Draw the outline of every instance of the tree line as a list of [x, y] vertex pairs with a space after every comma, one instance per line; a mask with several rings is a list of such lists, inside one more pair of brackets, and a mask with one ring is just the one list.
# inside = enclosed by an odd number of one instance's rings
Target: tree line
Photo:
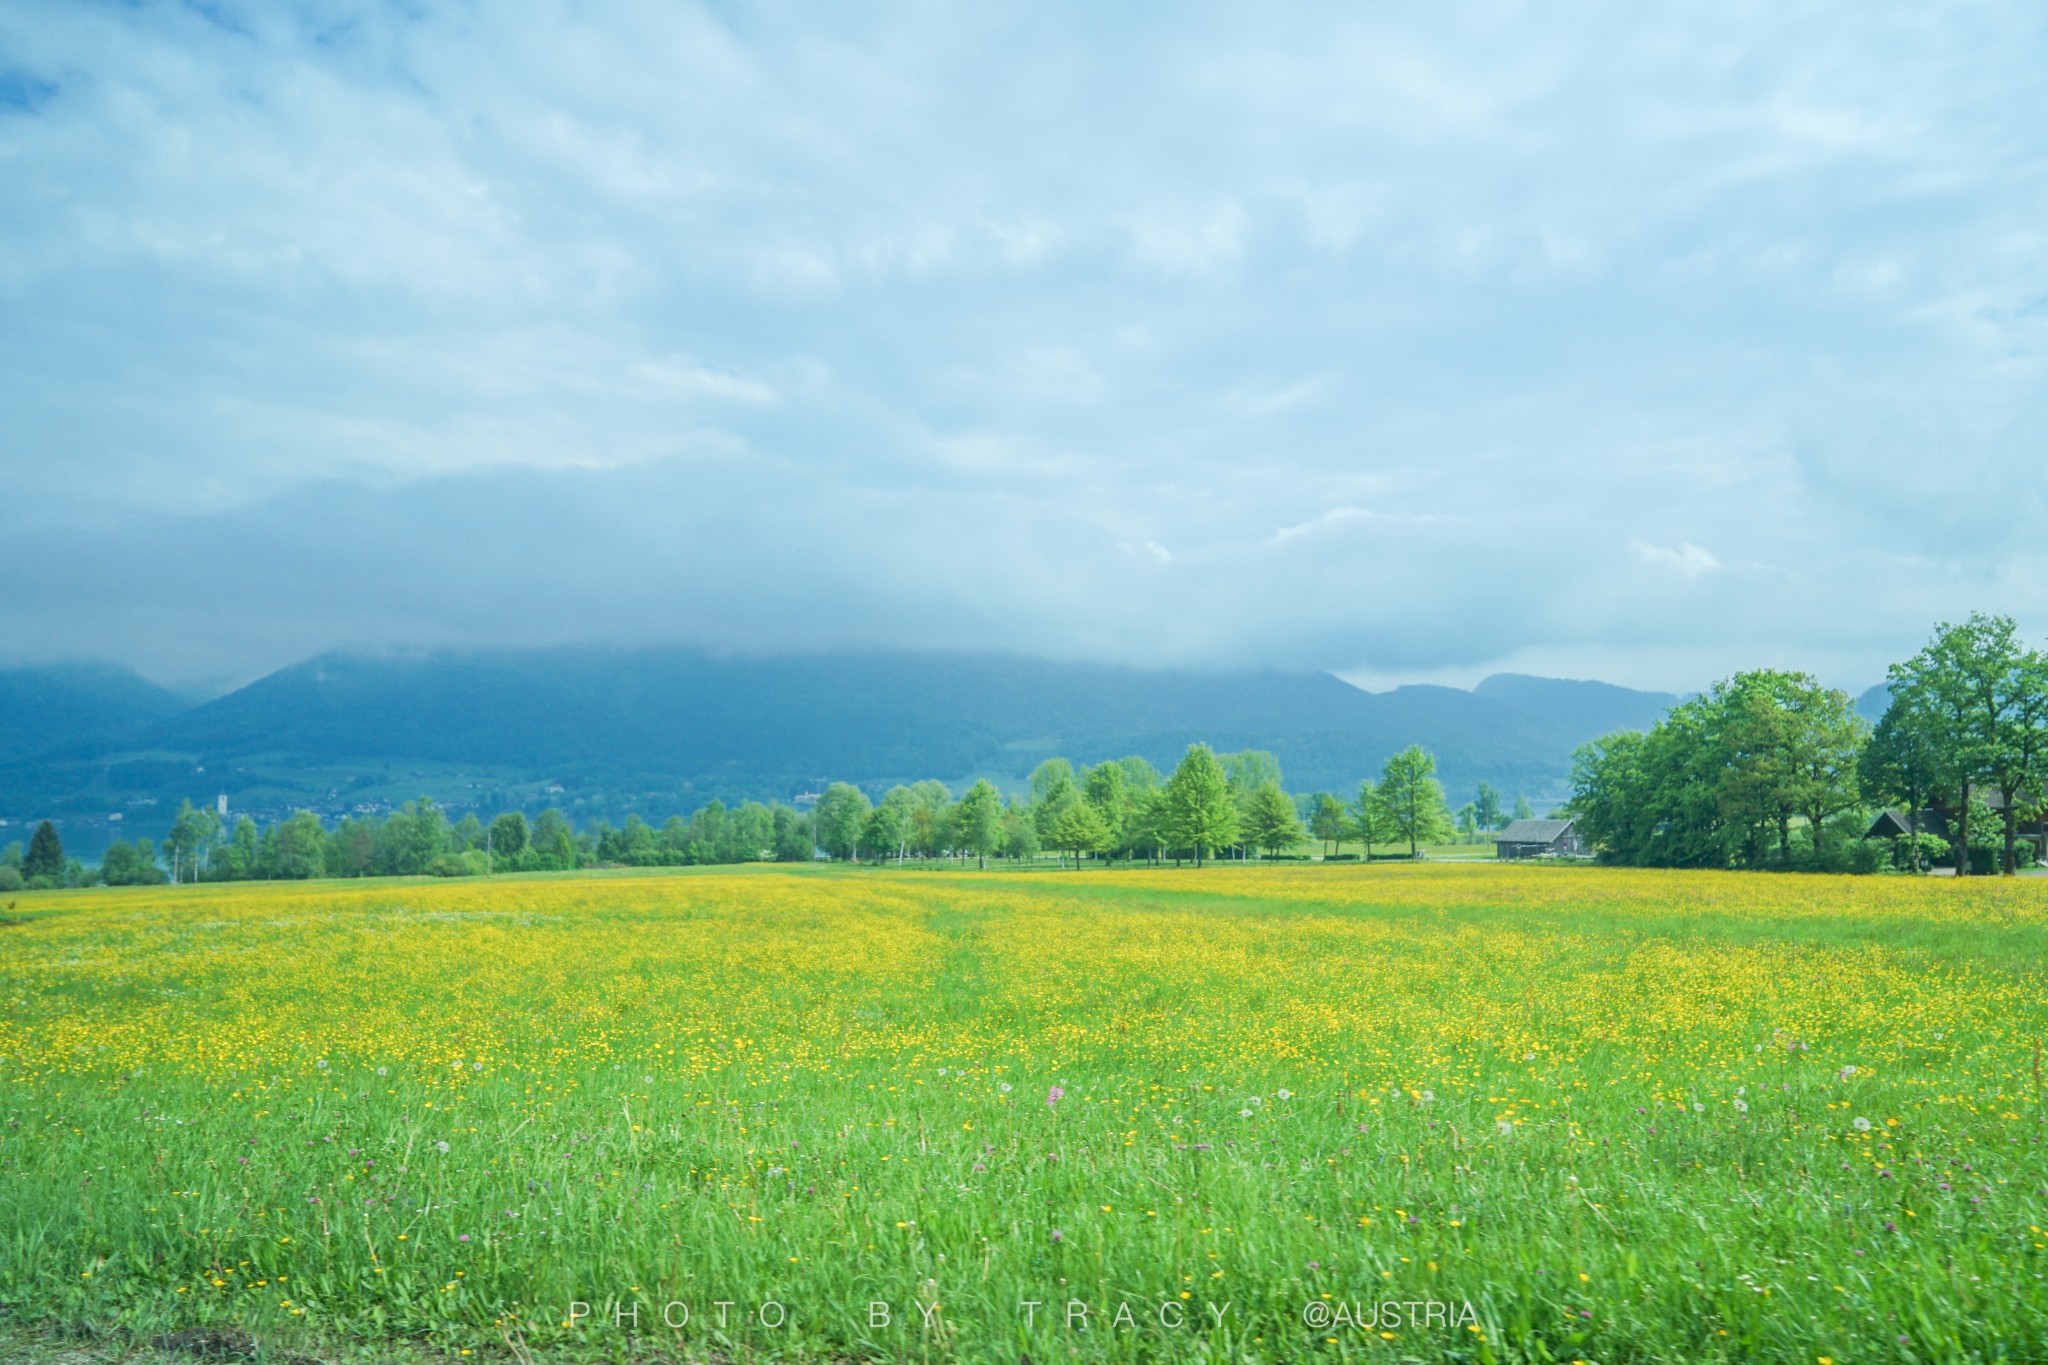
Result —
[[[1822, 686], [1806, 673], [1768, 669], [1739, 673], [1673, 708], [1651, 731], [1616, 733], [1582, 748], [1575, 757], [1570, 811], [1604, 860], [1637, 866], [1782, 868], [1873, 872], [1890, 863], [1920, 870], [1930, 858], [1951, 860], [1958, 875], [1997, 867], [2010, 874], [2032, 860], [2032, 846], [2019, 838], [2020, 825], [2042, 819], [2048, 772], [2048, 655], [2022, 643], [2012, 618], [1978, 613], [1959, 624], [1941, 623], [1918, 654], [1887, 669], [1890, 703], [1875, 728], [1856, 715], [1846, 694]], [[1909, 830], [1897, 840], [1865, 838], [1874, 806], [1903, 809]]]
[[1369, 859], [1377, 848], [1411, 857], [1473, 820], [1480, 805], [1499, 818], [1498, 799], [1482, 786], [1481, 801], [1452, 817], [1430, 753], [1411, 745], [1347, 798], [1326, 792], [1290, 795], [1272, 754], [1254, 750], [1219, 755], [1195, 743], [1168, 776], [1138, 756], [1078, 767], [1065, 758], [1048, 759], [1031, 773], [1028, 790], [1007, 796], [983, 779], [957, 798], [935, 779], [892, 788], [876, 802], [852, 783], [832, 783], [809, 811], [751, 801], [731, 808], [716, 800], [656, 827], [631, 814], [617, 828], [603, 821], [581, 830], [560, 810], [502, 813], [485, 822], [472, 812], [454, 821], [429, 798], [408, 802], [386, 817], [347, 816], [330, 826], [308, 810], [264, 827], [244, 814], [229, 826], [212, 809], [183, 804], [162, 840], [115, 841], [95, 869], [63, 856], [56, 829], [46, 820], [25, 850], [13, 845], [0, 860], [0, 887], [385, 876], [464, 876], [610, 865], [673, 866], [830, 858], [849, 861], [1030, 860], [1050, 851], [1078, 869], [1088, 859], [1193, 862], [1285, 855], [1312, 838], [1329, 846], [1357, 839]]

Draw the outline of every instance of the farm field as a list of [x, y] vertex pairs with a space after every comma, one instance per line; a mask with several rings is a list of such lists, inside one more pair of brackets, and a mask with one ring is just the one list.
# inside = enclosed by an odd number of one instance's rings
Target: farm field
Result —
[[0, 938], [0, 1304], [16, 1340], [58, 1328], [121, 1340], [230, 1324], [276, 1352], [420, 1359], [1789, 1361], [1807, 1364], [2048, 1359], [2048, 1175], [2039, 1044], [2048, 1034], [2048, 894], [2038, 882], [1386, 864], [1024, 874], [752, 869], [466, 881], [258, 884], [21, 895]]

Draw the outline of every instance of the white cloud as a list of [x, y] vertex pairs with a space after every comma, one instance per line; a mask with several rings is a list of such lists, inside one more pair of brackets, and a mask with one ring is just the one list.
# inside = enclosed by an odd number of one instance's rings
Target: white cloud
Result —
[[1631, 542], [1631, 548], [1641, 561], [1670, 568], [1683, 578], [1691, 580], [1721, 567], [1719, 560], [1710, 552], [1688, 541], [1672, 547], [1654, 545], [1637, 540]]
[[[1961, 10], [1485, 1], [1476, 13], [1321, 4], [1177, 12], [895, 3], [829, 12], [654, 2], [487, 11], [358, 1], [315, 11], [244, 1], [109, 7], [0, 2], [0, 563], [13, 583], [0, 623], [15, 649], [124, 648], [206, 675], [212, 648], [274, 663], [326, 641], [531, 637], [551, 573], [580, 585], [560, 611], [593, 629], [815, 638], [854, 618], [905, 643], [985, 643], [1117, 657], [1322, 665], [1437, 677], [1511, 658], [1648, 670], [1784, 647], [1873, 664], [1917, 643], [1929, 615], [1995, 607], [2048, 627], [2027, 529], [2048, 512], [2048, 487], [2029, 477], [2048, 431], [2048, 89], [2039, 16], [2018, 0]], [[222, 635], [213, 603], [168, 598], [131, 617], [97, 568], [146, 543], [242, 583], [298, 562], [297, 594]], [[444, 549], [454, 620], [349, 580]], [[464, 576], [502, 541], [531, 548], [498, 568], [502, 594]], [[842, 601], [823, 616], [806, 607], [822, 562]], [[746, 610], [702, 610], [707, 584], [744, 598]], [[405, 489], [449, 518], [429, 526], [404, 512]], [[1651, 528], [1618, 556], [1615, 528]]]

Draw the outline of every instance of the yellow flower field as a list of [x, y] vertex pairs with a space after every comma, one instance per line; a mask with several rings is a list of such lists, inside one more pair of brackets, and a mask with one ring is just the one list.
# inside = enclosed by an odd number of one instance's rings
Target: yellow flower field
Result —
[[141, 1332], [230, 1320], [278, 1342], [410, 1341], [479, 1355], [751, 1352], [786, 1359], [1081, 1359], [1926, 1360], [2048, 1356], [2048, 1202], [2037, 1042], [2048, 1035], [2048, 888], [2041, 883], [1424, 865], [1005, 874], [755, 869], [451, 882], [249, 884], [22, 896], [3, 941], [0, 1295], [24, 1322], [102, 1322]]

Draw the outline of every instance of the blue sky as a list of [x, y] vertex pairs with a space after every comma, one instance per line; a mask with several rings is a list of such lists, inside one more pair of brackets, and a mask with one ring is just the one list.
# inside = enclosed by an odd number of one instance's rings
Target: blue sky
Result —
[[1761, 663], [1864, 686], [1943, 618], [1991, 608], [2048, 629], [2048, 9], [2012, 4], [963, 5], [0, 3], [0, 583], [0, 658], [111, 658], [180, 683], [232, 682], [329, 647], [678, 640], [753, 651], [845, 644], [1011, 649], [1142, 663], [1327, 668], [1373, 685], [1516, 670], [1682, 689]]

